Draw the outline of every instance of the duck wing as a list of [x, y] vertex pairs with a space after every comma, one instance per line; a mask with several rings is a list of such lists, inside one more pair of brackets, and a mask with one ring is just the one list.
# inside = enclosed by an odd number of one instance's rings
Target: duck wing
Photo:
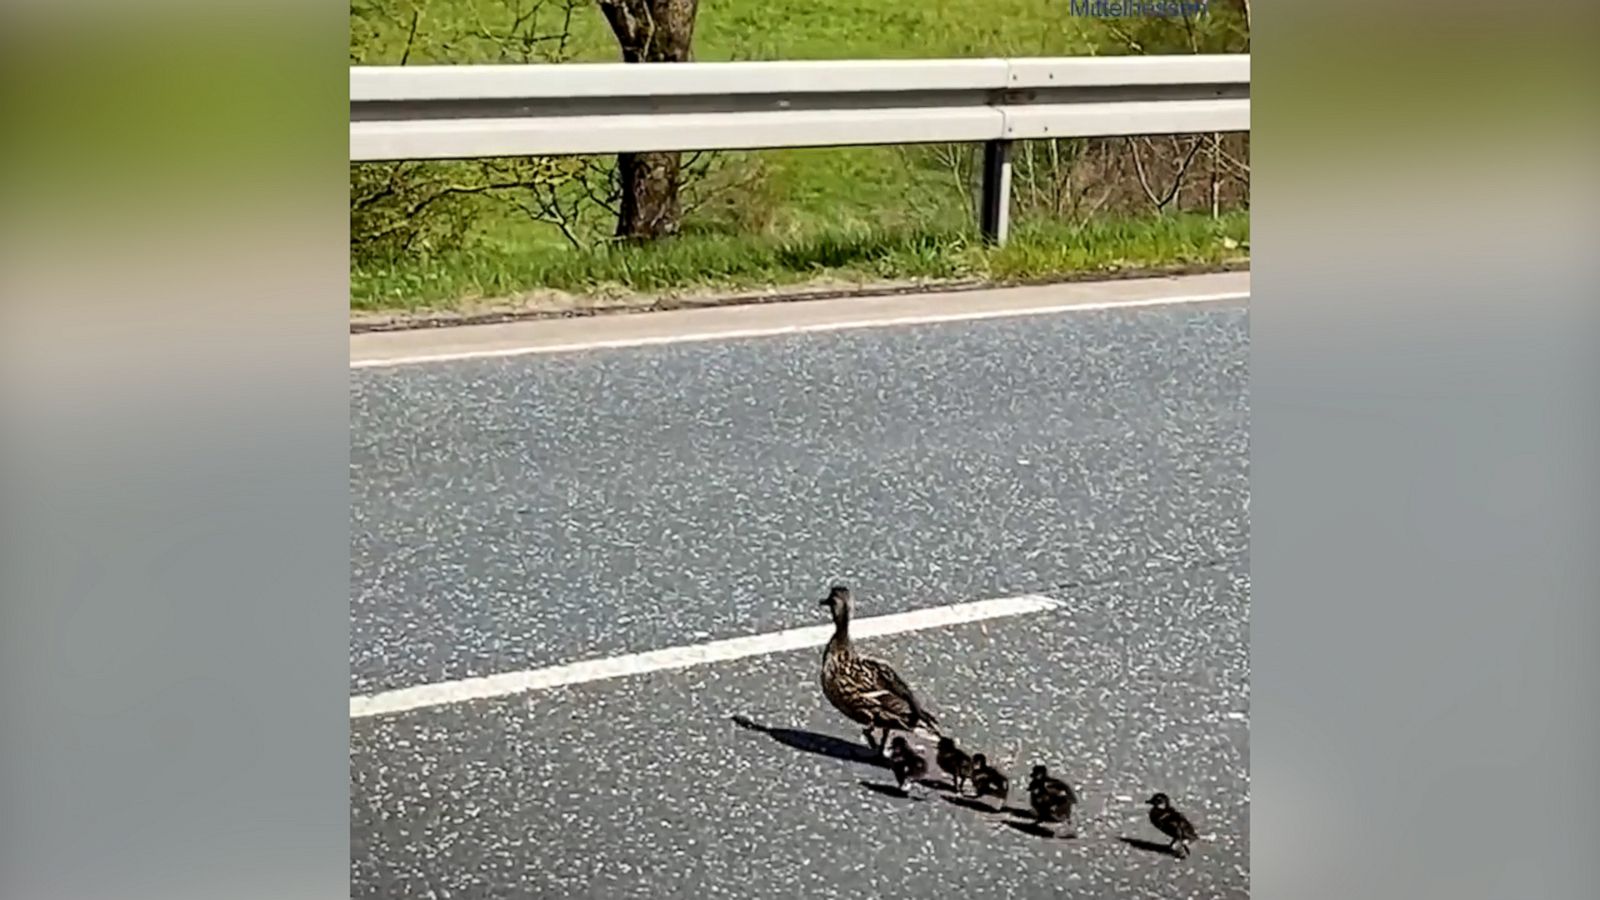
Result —
[[914, 751], [908, 750], [900, 757], [898, 764], [904, 773], [904, 777], [911, 779], [923, 777], [927, 771], [927, 765], [925, 759]]
[[1071, 786], [1064, 782], [1058, 780], [1053, 787], [1053, 803], [1063, 816], [1070, 815], [1071, 807], [1077, 803], [1076, 795]]
[[1046, 779], [1032, 785], [1030, 791], [1030, 800], [1036, 811], [1054, 818], [1064, 818], [1070, 815], [1071, 807], [1076, 801], [1071, 788], [1064, 782], [1054, 779]]
[[986, 766], [975, 771], [973, 775], [973, 784], [980, 794], [985, 794], [1000, 797], [1009, 796], [1009, 779], [997, 769], [991, 766]]
[[953, 746], [947, 749], [939, 749], [936, 755], [936, 759], [940, 768], [949, 773], [954, 774], [966, 775], [970, 769], [970, 756], [958, 748]]
[[1183, 814], [1179, 813], [1176, 816], [1178, 830], [1183, 840], [1188, 841], [1198, 840], [1198, 836], [1196, 830], [1190, 821]]
[[1194, 828], [1184, 815], [1169, 807], [1158, 814], [1153, 813], [1151, 818], [1154, 825], [1168, 837], [1180, 840], [1196, 840], [1197, 836]]
[[[862, 672], [871, 681], [873, 691], [881, 692], [876, 700], [887, 709], [911, 721], [937, 726], [937, 719], [926, 711], [919, 703], [910, 687], [892, 667], [878, 659], [863, 657], [858, 659]], [[937, 728], [931, 727], [932, 732], [938, 733]]]

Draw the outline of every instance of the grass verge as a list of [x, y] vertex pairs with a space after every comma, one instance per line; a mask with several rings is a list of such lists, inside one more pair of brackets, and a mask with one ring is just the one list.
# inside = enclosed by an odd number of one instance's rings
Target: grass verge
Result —
[[604, 245], [588, 250], [519, 247], [511, 244], [477, 244], [439, 256], [419, 255], [381, 265], [352, 267], [351, 295], [353, 312], [415, 313], [529, 309], [556, 312], [638, 306], [641, 298], [740, 292], [816, 283], [827, 285], [964, 280], [1020, 281], [1070, 274], [1114, 273], [1122, 270], [1214, 265], [1247, 259], [1249, 242], [1248, 212], [1224, 212], [1217, 220], [1202, 214], [1095, 220], [1080, 226], [1043, 222], [1019, 226], [1003, 248], [984, 247], [970, 231], [847, 226], [792, 236], [697, 233], [646, 246]]

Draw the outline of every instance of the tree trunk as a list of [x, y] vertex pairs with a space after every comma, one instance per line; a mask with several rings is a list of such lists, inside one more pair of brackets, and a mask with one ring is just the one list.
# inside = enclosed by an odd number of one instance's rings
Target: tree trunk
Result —
[[[618, 154], [621, 199], [616, 237], [633, 240], [646, 240], [677, 233], [680, 226], [680, 154], [675, 152]], [[599, 0], [598, 4], [619, 43], [624, 63], [689, 61], [698, 0]]]

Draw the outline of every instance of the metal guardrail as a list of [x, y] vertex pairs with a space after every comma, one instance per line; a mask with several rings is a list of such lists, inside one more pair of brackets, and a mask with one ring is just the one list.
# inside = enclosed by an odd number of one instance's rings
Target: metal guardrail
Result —
[[353, 162], [689, 150], [719, 150], [982, 141], [986, 146], [981, 220], [986, 237], [1001, 242], [1007, 230], [1012, 140], [1249, 130], [1249, 58], [1248, 54], [1135, 57], [783, 62], [351, 67], [350, 157]]

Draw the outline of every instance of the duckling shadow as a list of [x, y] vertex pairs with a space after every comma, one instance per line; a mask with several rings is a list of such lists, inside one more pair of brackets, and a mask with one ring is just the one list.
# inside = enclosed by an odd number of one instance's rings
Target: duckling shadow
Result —
[[1036, 821], [1007, 821], [1002, 824], [1019, 832], [1043, 839], [1075, 839], [1078, 835], [1064, 826], [1058, 826], [1061, 830], [1053, 829], [1035, 820]]
[[1135, 848], [1175, 858], [1181, 858], [1181, 854], [1167, 845], [1157, 842], [1126, 836], [1120, 836], [1118, 840]]
[[942, 799], [951, 804], [967, 809], [987, 814], [1004, 814], [1023, 815], [1023, 811], [1010, 807], [1002, 806], [998, 808], [991, 803], [979, 799], [962, 796], [943, 796]]
[[863, 780], [858, 783], [868, 790], [879, 795], [896, 799], [909, 800], [913, 802], [922, 802], [924, 798], [915, 795], [895, 785], [872, 782]]
[[741, 715], [733, 715], [732, 721], [741, 728], [759, 732], [790, 748], [843, 761], [871, 766], [882, 769], [890, 768], [887, 760], [866, 746], [831, 736], [799, 729], [765, 726]]

